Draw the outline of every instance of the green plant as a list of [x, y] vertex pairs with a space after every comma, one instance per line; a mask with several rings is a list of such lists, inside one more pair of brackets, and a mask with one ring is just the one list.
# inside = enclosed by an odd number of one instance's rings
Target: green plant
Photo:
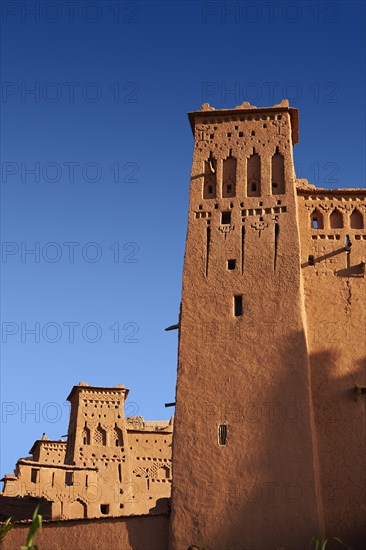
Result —
[[331, 540], [334, 541], [338, 542], [341, 546], [348, 549], [349, 547], [344, 544], [338, 537], [332, 537], [328, 539], [321, 537], [313, 537], [311, 543], [311, 550], [326, 550], [327, 545]]
[[[314, 536], [311, 541], [309, 549], [312, 550], [326, 550], [329, 541], [334, 541], [338, 543], [344, 548], [348, 550], [353, 550], [345, 544], [344, 544], [342, 540], [337, 537], [326, 538], [322, 537], [318, 537]], [[281, 547], [276, 550], [286, 550], [285, 547]]]
[[33, 543], [34, 540], [38, 529], [39, 529], [41, 530], [42, 526], [42, 517], [39, 513], [38, 515], [39, 507], [40, 506], [37, 506], [34, 512], [32, 519], [32, 521], [25, 546], [21, 546], [20, 550], [38, 550], [38, 546], [34, 544]]
[[5, 523], [0, 526], [0, 544], [1, 544], [7, 533], [12, 529], [13, 525], [11, 522], [11, 518], [8, 518], [5, 522]]

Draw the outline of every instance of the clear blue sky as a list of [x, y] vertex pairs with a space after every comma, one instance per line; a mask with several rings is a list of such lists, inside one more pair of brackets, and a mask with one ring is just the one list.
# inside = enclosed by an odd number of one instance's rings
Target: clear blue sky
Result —
[[324, 187], [363, 187], [365, 183], [365, 2], [355, 2], [253, 2], [159, 2], [75, 1], [72, 6], [62, 1], [2, 1], [2, 136], [1, 157], [2, 179], [2, 277], [1, 324], [3, 339], [1, 361], [1, 474], [11, 472], [18, 457], [26, 456], [34, 440], [45, 432], [53, 439], [67, 433], [68, 409], [64, 402], [72, 386], [80, 381], [103, 386], [122, 383], [131, 390], [127, 414], [139, 414], [148, 419], [167, 419], [174, 409], [164, 409], [164, 402], [174, 401], [177, 357], [177, 332], [164, 333], [164, 328], [178, 321], [193, 141], [186, 113], [209, 101], [215, 108], [233, 107], [246, 100], [257, 106], [271, 105], [286, 97], [300, 112], [300, 142], [295, 148], [296, 174]]

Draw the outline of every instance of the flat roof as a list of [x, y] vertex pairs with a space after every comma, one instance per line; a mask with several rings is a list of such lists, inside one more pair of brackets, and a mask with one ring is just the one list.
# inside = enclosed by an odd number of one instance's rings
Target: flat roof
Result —
[[209, 107], [208, 109], [190, 112], [188, 114], [192, 131], [194, 133], [196, 118], [206, 119], [226, 117], [233, 117], [237, 118], [244, 115], [252, 115], [270, 113], [274, 113], [289, 112], [291, 120], [292, 138], [293, 145], [294, 144], [298, 143], [298, 109], [283, 105], [276, 105], [278, 106], [266, 107], [262, 107], [258, 108], [253, 106], [240, 108], [240, 106], [232, 109], [218, 110]]
[[333, 196], [356, 196], [362, 198], [366, 198], [366, 188], [336, 188], [334, 189], [318, 188], [309, 183], [309, 187], [305, 186], [302, 184], [298, 185], [297, 183], [296, 190], [298, 195], [305, 195], [310, 196], [310, 195]]
[[35, 447], [40, 445], [43, 444], [50, 444], [48, 443], [54, 444], [67, 446], [67, 442], [62, 440], [41, 439], [37, 439], [33, 444], [29, 452], [32, 453], [35, 449]]
[[101, 392], [105, 391], [110, 392], [124, 393], [125, 397], [127, 397], [129, 392], [129, 390], [122, 385], [117, 386], [113, 387], [98, 387], [86, 385], [82, 384], [83, 385], [75, 385], [72, 389], [67, 399], [69, 402], [74, 395], [76, 393], [80, 390], [85, 390], [90, 391]]

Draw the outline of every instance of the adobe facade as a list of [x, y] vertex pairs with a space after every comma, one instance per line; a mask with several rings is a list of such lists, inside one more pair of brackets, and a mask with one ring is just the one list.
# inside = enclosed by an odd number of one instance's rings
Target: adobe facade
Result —
[[44, 436], [35, 442], [30, 451], [32, 457], [18, 459], [15, 474], [4, 476], [3, 497], [15, 497], [14, 502], [23, 496], [41, 497], [51, 502], [50, 519], [95, 518], [162, 513], [168, 510], [168, 500], [171, 490], [171, 455], [172, 421], [146, 421], [141, 417], [124, 417], [124, 406], [128, 391], [123, 385], [107, 388], [89, 386], [84, 382], [72, 389], [68, 399], [71, 403], [71, 410], [67, 441], [53, 441]]
[[[282, 547], [291, 550], [307, 549], [313, 536], [338, 536], [355, 550], [363, 548], [366, 538], [366, 428], [365, 424], [366, 378], [366, 189], [320, 189], [295, 176], [292, 146], [298, 142], [298, 112], [285, 101], [272, 107], [258, 108], [245, 103], [231, 110], [216, 110], [207, 104], [189, 115], [194, 138], [189, 210], [179, 329], [177, 386], [174, 431], [172, 422], [145, 422], [140, 417], [124, 419], [123, 406], [128, 391], [124, 387], [96, 388], [81, 384], [74, 387], [69, 397], [72, 407], [67, 443], [39, 439], [32, 448], [32, 459], [19, 459], [15, 476], [5, 476], [4, 495], [36, 495], [50, 499], [53, 518], [64, 518], [66, 523], [46, 527], [57, 547], [87, 548], [103, 526], [101, 548], [113, 546], [112, 531], [123, 540], [126, 549], [187, 550], [191, 544], [207, 550], [271, 550]], [[171, 484], [169, 543], [166, 513]]]
[[276, 548], [304, 549], [318, 535], [338, 536], [354, 548], [361, 548], [366, 539], [365, 488], [366, 459], [365, 430], [365, 396], [361, 387], [366, 386], [366, 286], [365, 271], [366, 249], [366, 189], [325, 190], [296, 179], [292, 146], [298, 142], [298, 112], [285, 101], [270, 108], [256, 108], [246, 103], [230, 110], [216, 110], [207, 104], [189, 116], [194, 137], [189, 210], [180, 319], [178, 372], [173, 450], [173, 477], [170, 549], [182, 550], [192, 543], [210, 550], [225, 548], [260, 550]]

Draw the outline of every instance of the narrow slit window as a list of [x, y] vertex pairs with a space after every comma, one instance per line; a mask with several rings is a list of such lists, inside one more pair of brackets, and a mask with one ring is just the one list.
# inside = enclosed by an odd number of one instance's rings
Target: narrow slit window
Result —
[[206, 232], [206, 259], [205, 274], [206, 278], [208, 276], [209, 262], [210, 247], [211, 233], [211, 228], [208, 226], [207, 225]]
[[243, 312], [243, 296], [241, 295], [235, 295], [234, 298], [234, 314], [237, 318], [238, 317], [242, 316]]
[[227, 262], [227, 269], [230, 270], [235, 270], [236, 268], [236, 260], [234, 259], [228, 259]]
[[73, 477], [73, 472], [66, 472], [65, 475], [65, 485], [68, 486], [72, 486], [74, 484]]
[[84, 429], [82, 434], [83, 438], [83, 444], [85, 445], [89, 445], [90, 443], [90, 430], [85, 423]]
[[308, 265], [310, 266], [314, 266], [315, 264], [315, 260], [313, 255], [309, 255], [308, 258]]
[[229, 225], [231, 222], [231, 213], [230, 211], [226, 211], [221, 213], [221, 224], [225, 225]]
[[272, 177], [271, 175], [272, 183], [272, 194], [276, 195], [279, 194], [283, 194], [285, 191], [285, 184], [284, 161], [284, 156], [279, 152], [279, 148], [276, 147], [275, 153], [272, 158]]
[[227, 425], [225, 424], [220, 424], [218, 428], [218, 441], [220, 446], [226, 446], [227, 440]]
[[203, 175], [203, 199], [212, 198], [216, 196], [216, 176], [217, 178], [216, 169], [216, 162], [212, 155], [210, 155], [209, 159], [204, 162]]
[[236, 195], [236, 181], [237, 163], [237, 159], [232, 156], [232, 150], [230, 150], [228, 158], [224, 159], [223, 163], [222, 174], [222, 197], [232, 197]]
[[352, 244], [351, 240], [348, 234], [346, 235], [345, 244], [345, 248], [347, 253], [350, 253]]

